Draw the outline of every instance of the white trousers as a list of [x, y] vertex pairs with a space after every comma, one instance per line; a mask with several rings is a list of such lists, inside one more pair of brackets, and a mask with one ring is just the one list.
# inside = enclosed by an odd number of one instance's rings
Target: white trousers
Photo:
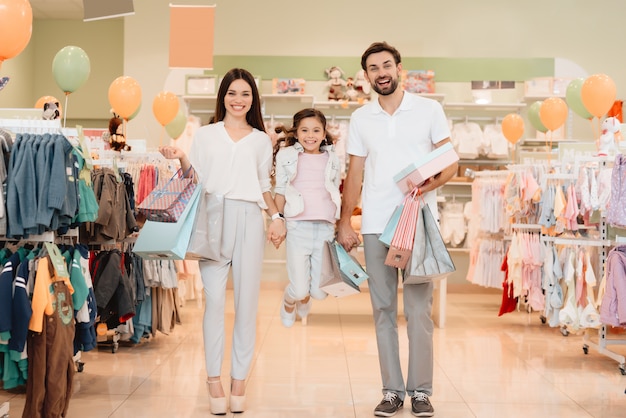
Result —
[[227, 280], [230, 268], [232, 267], [235, 316], [232, 345], [231, 368], [231, 377], [240, 380], [246, 379], [253, 358], [256, 335], [256, 323], [265, 237], [263, 212], [256, 203], [225, 199], [221, 252], [221, 261], [200, 261], [200, 267], [205, 297], [205, 308], [203, 320], [203, 330], [207, 376], [220, 376], [224, 354], [225, 338], [225, 298]]
[[290, 282], [285, 291], [287, 302], [291, 303], [305, 299], [310, 294], [314, 299], [323, 300], [328, 294], [319, 288], [324, 242], [334, 239], [334, 225], [323, 221], [288, 221], [286, 225], [287, 229], [286, 244], [286, 256], [288, 277]]

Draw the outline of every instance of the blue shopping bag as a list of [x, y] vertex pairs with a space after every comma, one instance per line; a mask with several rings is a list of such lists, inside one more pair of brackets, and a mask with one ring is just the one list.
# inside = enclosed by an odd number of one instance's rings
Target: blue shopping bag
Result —
[[369, 278], [369, 277], [357, 260], [346, 251], [343, 246], [336, 241], [334, 241], [335, 250], [336, 252], [340, 271], [345, 275], [350, 278], [352, 282], [358, 286], [363, 282]]
[[379, 237], [379, 241], [383, 243], [385, 246], [389, 247], [391, 246], [391, 242], [398, 224], [404, 205], [405, 204], [401, 204], [397, 206], [388, 222], [387, 223], [383, 232]]
[[190, 240], [197, 211], [200, 194], [202, 187], [196, 187], [187, 205], [178, 220], [172, 223], [152, 221], [147, 220], [141, 229], [133, 249], [134, 253], [146, 259], [162, 259], [181, 260], [185, 257]]

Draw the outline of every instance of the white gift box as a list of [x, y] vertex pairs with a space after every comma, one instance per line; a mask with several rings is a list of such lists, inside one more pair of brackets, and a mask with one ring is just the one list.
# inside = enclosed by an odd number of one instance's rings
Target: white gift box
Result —
[[441, 171], [460, 160], [451, 143], [448, 142], [442, 146], [432, 151], [414, 163], [410, 164], [394, 176], [394, 180], [405, 194], [411, 191], [408, 184], [409, 179], [416, 187], [421, 186], [425, 181], [441, 172]]

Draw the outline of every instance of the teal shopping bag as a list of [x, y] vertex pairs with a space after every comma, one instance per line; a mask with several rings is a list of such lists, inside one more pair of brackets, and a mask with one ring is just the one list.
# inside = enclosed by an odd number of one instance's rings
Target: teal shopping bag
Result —
[[343, 246], [336, 241], [333, 241], [338, 261], [340, 271], [346, 276], [349, 277], [352, 282], [358, 286], [363, 282], [369, 278], [369, 277], [358, 261], [345, 250]]
[[383, 243], [385, 246], [390, 247], [391, 243], [393, 237], [399, 221], [404, 205], [405, 204], [401, 204], [397, 206], [388, 222], [387, 223], [383, 232], [379, 237], [379, 241]]
[[177, 222], [171, 223], [151, 221], [147, 220], [141, 229], [133, 249], [134, 253], [146, 259], [162, 259], [181, 260], [185, 258], [186, 253], [190, 240], [197, 211], [200, 194], [202, 187], [196, 187], [188, 203]]

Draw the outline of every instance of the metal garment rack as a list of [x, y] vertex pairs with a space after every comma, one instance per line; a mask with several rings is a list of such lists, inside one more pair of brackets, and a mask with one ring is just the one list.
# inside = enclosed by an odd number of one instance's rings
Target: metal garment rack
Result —
[[[612, 345], [626, 345], [626, 339], [608, 338], [608, 329], [606, 324], [602, 324], [598, 330], [598, 337], [597, 342], [592, 341], [591, 330], [586, 328], [583, 337], [583, 344], [582, 348], [585, 355], [589, 354], [589, 348], [591, 347], [599, 353], [608, 357], [618, 362], [618, 367], [622, 375], [626, 375], [626, 356], [614, 352], [608, 349], [607, 346]], [[603, 246], [600, 255], [602, 277], [605, 273], [605, 265], [608, 254], [607, 249], [610, 243], [607, 246]], [[601, 221], [601, 226], [600, 231], [601, 235], [601, 239], [607, 241], [607, 226], [606, 219], [603, 217]]]
[[[613, 352], [606, 347], [612, 345], [626, 345], [626, 339], [608, 338], [608, 328], [606, 324], [602, 324], [598, 330], [598, 338], [596, 343], [592, 340], [591, 329], [585, 329], [583, 336], [583, 344], [582, 348], [585, 355], [589, 353], [590, 346], [599, 353], [616, 361], [622, 375], [626, 375], [626, 356]], [[603, 216], [600, 222], [600, 241], [606, 244], [602, 246], [600, 253], [601, 277], [605, 275], [605, 265], [608, 254], [607, 250], [612, 244], [608, 239], [608, 235], [607, 231], [608, 227], [605, 216]], [[607, 157], [603, 157], [598, 161], [601, 168], [606, 167], [608, 161]]]

